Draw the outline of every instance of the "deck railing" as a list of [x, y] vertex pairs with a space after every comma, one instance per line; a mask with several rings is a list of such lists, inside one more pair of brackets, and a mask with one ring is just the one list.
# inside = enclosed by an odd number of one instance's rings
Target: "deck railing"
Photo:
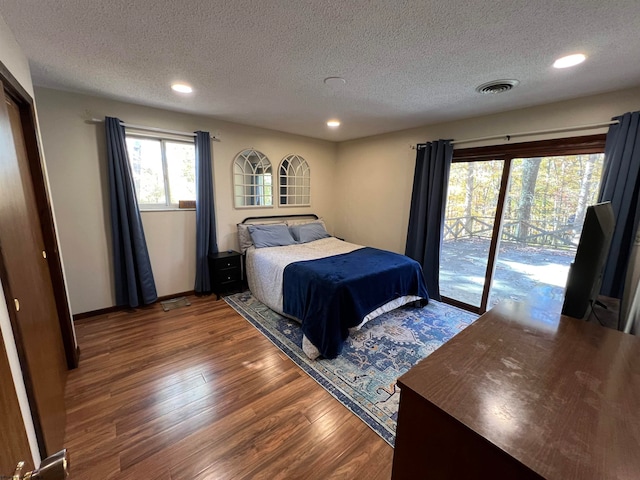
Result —
[[[551, 221], [525, 221], [518, 219], [503, 219], [501, 241], [519, 244], [525, 246], [534, 246], [561, 249], [576, 249], [580, 231], [579, 226], [572, 223], [562, 223]], [[444, 232], [444, 241], [450, 241], [477, 238], [490, 239], [493, 231], [494, 217], [469, 216], [471, 217], [458, 217], [445, 219]]]

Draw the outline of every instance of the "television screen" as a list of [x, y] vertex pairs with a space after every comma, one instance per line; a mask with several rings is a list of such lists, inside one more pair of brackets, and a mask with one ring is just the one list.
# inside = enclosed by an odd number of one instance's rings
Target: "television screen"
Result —
[[587, 311], [588, 307], [593, 305], [597, 298], [600, 291], [603, 271], [606, 263], [615, 226], [615, 217], [610, 202], [604, 202], [588, 207], [574, 262], [571, 264], [567, 280], [562, 314], [577, 318], [583, 318]]

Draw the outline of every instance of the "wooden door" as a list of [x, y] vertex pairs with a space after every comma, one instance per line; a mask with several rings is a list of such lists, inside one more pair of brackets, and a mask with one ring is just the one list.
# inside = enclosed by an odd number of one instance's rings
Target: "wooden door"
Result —
[[5, 99], [0, 108], [0, 262], [2, 266], [2, 279], [26, 386], [43, 457], [54, 453], [63, 447], [65, 423], [64, 392], [67, 366], [50, 274], [43, 239], [18, 106], [5, 92], [1, 84]]
[[2, 332], [0, 331], [0, 446], [0, 476], [8, 476], [12, 474], [18, 461], [24, 460], [29, 470], [33, 467], [32, 457], [24, 424], [4, 344]]

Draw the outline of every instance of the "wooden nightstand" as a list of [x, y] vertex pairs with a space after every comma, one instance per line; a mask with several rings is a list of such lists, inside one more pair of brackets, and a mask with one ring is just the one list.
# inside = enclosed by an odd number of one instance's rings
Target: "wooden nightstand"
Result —
[[241, 259], [242, 255], [238, 252], [234, 251], [225, 251], [209, 255], [209, 265], [210, 271], [212, 292], [216, 293], [218, 301], [222, 293], [226, 293], [232, 290], [236, 290], [241, 291], [242, 287], [242, 263]]

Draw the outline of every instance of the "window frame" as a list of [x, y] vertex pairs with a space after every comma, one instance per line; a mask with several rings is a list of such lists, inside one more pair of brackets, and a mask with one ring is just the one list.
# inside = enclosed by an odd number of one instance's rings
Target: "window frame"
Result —
[[[125, 131], [125, 141], [129, 138], [148, 140], [155, 140], [160, 142], [160, 148], [165, 198], [165, 204], [157, 203], [141, 203], [138, 198], [138, 194], [136, 191], [136, 197], [138, 201], [138, 207], [140, 211], [172, 211], [195, 210], [194, 208], [179, 208], [179, 203], [171, 203], [171, 182], [169, 176], [169, 172], [166, 151], [166, 143], [179, 143], [189, 145], [194, 148], [194, 170], [195, 168], [195, 142], [182, 138], [178, 138], [171, 136], [163, 136], [155, 135], [134, 131], [129, 132]], [[194, 180], [194, 188], [196, 185], [195, 178]], [[127, 153], [129, 156], [128, 148]]]

